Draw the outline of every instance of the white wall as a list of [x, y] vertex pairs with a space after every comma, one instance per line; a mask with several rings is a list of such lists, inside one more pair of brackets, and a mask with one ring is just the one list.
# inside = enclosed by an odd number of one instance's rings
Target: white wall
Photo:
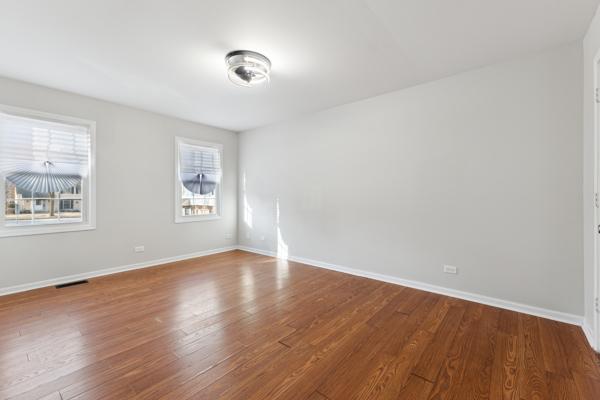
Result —
[[[582, 222], [582, 111], [582, 51], [579, 43], [531, 56], [324, 111], [313, 115], [240, 134], [240, 176], [239, 241], [243, 245], [270, 251], [288, 251], [290, 255], [394, 276], [578, 315], [583, 315]], [[458, 266], [458, 276], [443, 275], [442, 264]]]
[[596, 228], [594, 218], [594, 154], [595, 150], [594, 133], [594, 59], [600, 50], [600, 16], [597, 12], [583, 41], [583, 69], [584, 73], [583, 94], [583, 116], [584, 120], [583, 127], [583, 233], [584, 255], [584, 283], [585, 303], [584, 323], [587, 329], [593, 329], [594, 289], [594, 240], [596, 240]]
[[[7, 238], [0, 238], [0, 289], [17, 285], [151, 260], [183, 255], [237, 244], [237, 134], [227, 131], [180, 120], [42, 87], [6, 79], [0, 79], [0, 103], [97, 121], [97, 230], [91, 231]], [[223, 216], [221, 220], [180, 224], [174, 224], [174, 136], [187, 137], [222, 143], [224, 147]], [[144, 244], [146, 253], [133, 253], [133, 246]], [[224, 239], [227, 233], [234, 234], [232, 239]]]

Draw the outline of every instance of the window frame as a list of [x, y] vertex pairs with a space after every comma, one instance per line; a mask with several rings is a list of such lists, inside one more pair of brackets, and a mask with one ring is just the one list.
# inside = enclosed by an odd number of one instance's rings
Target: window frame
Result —
[[[223, 156], [223, 144], [219, 143], [209, 142], [201, 140], [176, 136], [174, 142], [174, 158], [175, 162], [174, 169], [174, 192], [175, 196], [174, 203], [174, 221], [177, 224], [208, 221], [221, 219], [222, 215], [222, 188], [224, 179]], [[216, 204], [217, 210], [216, 214], [181, 216], [182, 190], [182, 183], [180, 177], [180, 144], [185, 144], [194, 146], [207, 147], [217, 149], [220, 155], [221, 177], [220, 181], [217, 186], [216, 193]]]
[[71, 232], [96, 230], [96, 121], [24, 108], [0, 104], [0, 112], [22, 117], [70, 125], [78, 125], [87, 128], [90, 135], [90, 147], [88, 161], [89, 175], [82, 182], [82, 199], [84, 203], [82, 210], [82, 222], [75, 222], [49, 223], [37, 225], [5, 226], [6, 203], [5, 192], [5, 175], [0, 172], [0, 204], [2, 204], [2, 211], [0, 215], [0, 238]]

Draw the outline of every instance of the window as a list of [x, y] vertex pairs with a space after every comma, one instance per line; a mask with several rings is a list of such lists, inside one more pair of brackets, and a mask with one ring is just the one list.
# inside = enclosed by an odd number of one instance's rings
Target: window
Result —
[[220, 201], [222, 169], [222, 145], [177, 137], [176, 142], [175, 210], [175, 222], [180, 223], [220, 218]]
[[94, 122], [5, 106], [0, 105], [0, 187], [0, 194], [4, 210], [0, 215], [0, 236], [13, 236], [93, 229], [95, 224], [94, 213], [94, 138], [95, 126]]

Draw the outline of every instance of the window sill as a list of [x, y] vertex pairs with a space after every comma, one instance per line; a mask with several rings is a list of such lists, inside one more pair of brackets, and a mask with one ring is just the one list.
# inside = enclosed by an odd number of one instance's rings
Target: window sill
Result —
[[199, 222], [216, 220], [221, 219], [221, 215], [206, 215], [202, 216], [177, 216], [175, 219], [175, 223], [178, 224], [184, 223]]
[[0, 230], [0, 238], [11, 237], [26, 236], [47, 234], [62, 233], [84, 231], [96, 229], [95, 225], [85, 224], [66, 224], [62, 225], [56, 225], [50, 226], [50, 225], [34, 227], [30, 226], [23, 226], [5, 227]]

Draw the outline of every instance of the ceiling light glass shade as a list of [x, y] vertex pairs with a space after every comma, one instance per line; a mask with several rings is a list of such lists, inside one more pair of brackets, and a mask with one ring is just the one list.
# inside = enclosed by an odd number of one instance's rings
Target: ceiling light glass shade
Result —
[[228, 69], [228, 76], [231, 82], [240, 86], [250, 87], [255, 86], [269, 82], [270, 78], [271, 64], [270, 60], [262, 54], [256, 52], [244, 50], [237, 50], [227, 54], [225, 59]]

